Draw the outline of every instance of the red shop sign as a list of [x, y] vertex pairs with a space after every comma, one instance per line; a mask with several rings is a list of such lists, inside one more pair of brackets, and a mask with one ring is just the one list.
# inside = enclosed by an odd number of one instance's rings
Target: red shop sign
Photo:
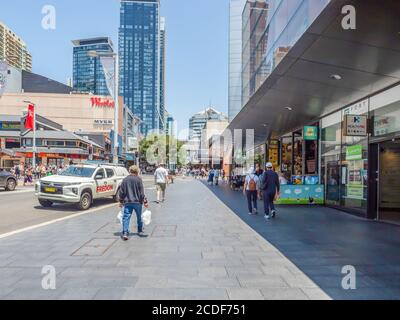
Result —
[[91, 100], [92, 107], [110, 108], [114, 108], [115, 106], [115, 102], [111, 100], [107, 99], [103, 99], [99, 97], [92, 97]]

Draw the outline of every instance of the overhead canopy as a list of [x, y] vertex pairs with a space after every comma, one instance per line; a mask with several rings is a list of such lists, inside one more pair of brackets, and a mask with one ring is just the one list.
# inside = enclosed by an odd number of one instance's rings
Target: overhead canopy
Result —
[[[302, 36], [237, 116], [230, 124], [229, 129], [254, 129], [257, 144], [272, 136], [278, 136], [298, 128], [318, 118], [364, 98], [373, 93], [400, 82], [400, 0], [332, 0], [310, 27]], [[356, 9], [357, 30], [343, 30], [342, 21], [345, 16], [341, 12], [344, 5], [353, 5]], [[332, 79], [331, 75], [341, 75], [341, 80]], [[289, 112], [288, 107], [294, 109]]]

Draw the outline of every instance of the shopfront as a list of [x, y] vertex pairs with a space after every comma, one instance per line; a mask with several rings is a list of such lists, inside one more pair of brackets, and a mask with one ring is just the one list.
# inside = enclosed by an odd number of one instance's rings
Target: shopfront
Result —
[[320, 183], [318, 154], [319, 128], [319, 123], [311, 123], [311, 124], [293, 132], [284, 135], [278, 139], [273, 139], [268, 142], [268, 156], [269, 160], [273, 165], [280, 177], [281, 187], [281, 196], [278, 204], [324, 204], [324, 186]]
[[321, 119], [321, 178], [326, 188], [325, 193], [326, 204], [368, 218], [387, 222], [400, 223], [400, 85], [370, 97], [333, 114]]
[[369, 143], [370, 157], [370, 170], [369, 189], [368, 214], [369, 218], [392, 223], [400, 224], [400, 85], [370, 98], [370, 108], [369, 112], [371, 121], [371, 135]]

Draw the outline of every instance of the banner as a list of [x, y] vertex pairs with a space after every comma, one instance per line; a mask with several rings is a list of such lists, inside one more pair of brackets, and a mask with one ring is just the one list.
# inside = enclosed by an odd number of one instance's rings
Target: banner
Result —
[[8, 66], [8, 64], [4, 61], [0, 61], [0, 97], [2, 96], [5, 91], [5, 90], [7, 83]]
[[112, 57], [100, 57], [100, 59], [103, 69], [107, 86], [108, 89], [111, 96], [115, 99], [115, 70], [114, 64], [115, 66], [114, 58]]
[[24, 114], [21, 118], [21, 124], [20, 126], [21, 136], [24, 136], [34, 129], [34, 114], [35, 110], [34, 109], [34, 105], [30, 104], [28, 107], [28, 113], [24, 112]]

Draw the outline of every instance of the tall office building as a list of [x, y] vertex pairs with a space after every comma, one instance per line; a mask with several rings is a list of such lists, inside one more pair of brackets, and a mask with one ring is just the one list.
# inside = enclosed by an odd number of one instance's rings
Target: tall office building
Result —
[[160, 92], [159, 123], [159, 128], [163, 133], [167, 129], [166, 126], [167, 125], [166, 121], [165, 96], [165, 78], [166, 44], [166, 39], [165, 18], [161, 16], [160, 21]]
[[91, 57], [88, 55], [88, 51], [108, 52], [113, 52], [113, 44], [111, 39], [107, 37], [99, 37], [90, 39], [76, 40], [72, 41], [74, 46], [73, 51], [73, 89], [80, 92], [86, 92], [98, 95], [110, 95], [107, 86], [103, 68], [99, 57]]
[[166, 135], [177, 138], [177, 128], [175, 119], [167, 112], [166, 113], [165, 124], [166, 128], [165, 131]]
[[8, 64], [20, 69], [30, 72], [32, 71], [32, 57], [27, 48], [27, 46], [24, 41], [3, 23], [0, 20], [0, 60], [6, 60]]
[[230, 11], [229, 34], [229, 88], [228, 115], [230, 121], [238, 114], [242, 106], [242, 98], [241, 94], [242, 90], [242, 81], [241, 77], [242, 67], [242, 14], [246, 1], [247, 0], [230, 0]]
[[124, 102], [135, 115], [141, 119], [141, 133], [145, 136], [151, 132], [159, 130], [159, 122], [160, 114], [159, 110], [160, 98], [160, 44], [159, 37], [160, 19], [159, 14], [160, 0], [121, 0], [120, 17], [119, 42], [120, 64], [120, 93], [124, 98]]
[[198, 113], [197, 113], [190, 118], [189, 123], [189, 140], [201, 140], [202, 130], [205, 129], [207, 122], [212, 121], [227, 121], [227, 116], [211, 107], [210, 107]]
[[264, 0], [247, 0], [242, 17], [243, 26], [242, 24], [242, 107], [248, 102], [250, 98], [262, 84], [270, 73], [271, 71], [271, 64], [265, 64], [265, 53], [267, 49], [267, 43], [268, 37], [265, 35], [268, 34], [267, 26], [269, 6], [270, 1]]

